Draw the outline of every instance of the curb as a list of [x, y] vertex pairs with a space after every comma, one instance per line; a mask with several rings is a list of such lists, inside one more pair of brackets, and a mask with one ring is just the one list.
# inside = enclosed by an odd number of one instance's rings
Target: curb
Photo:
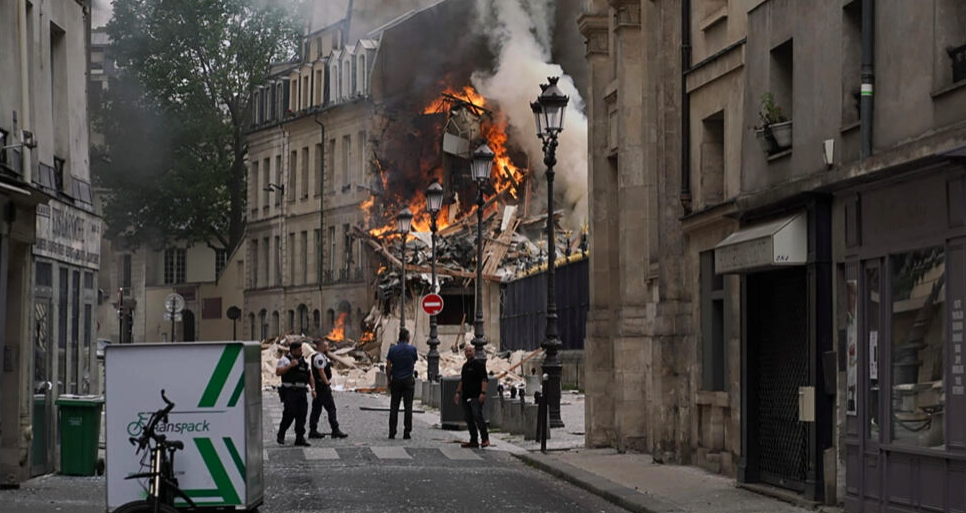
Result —
[[673, 513], [684, 511], [677, 507], [647, 495], [571, 465], [554, 459], [539, 453], [512, 454], [529, 465], [573, 484], [627, 510], [639, 513]]

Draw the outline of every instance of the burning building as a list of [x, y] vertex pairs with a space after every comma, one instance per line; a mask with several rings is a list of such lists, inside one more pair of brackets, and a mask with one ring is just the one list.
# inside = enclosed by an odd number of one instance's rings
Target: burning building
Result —
[[[428, 335], [428, 317], [416, 311], [419, 297], [430, 290], [430, 234], [424, 191], [433, 180], [442, 183], [447, 194], [439, 217], [440, 291], [447, 306], [438, 318], [443, 341], [467, 332], [474, 318], [476, 252], [475, 219], [477, 186], [469, 177], [469, 156], [485, 141], [496, 154], [490, 182], [485, 185], [483, 256], [485, 329], [491, 345], [499, 348], [500, 282], [539, 263], [545, 208], [530, 161], [534, 136], [514, 130], [507, 104], [481, 94], [475, 85], [481, 70], [494, 70], [499, 56], [484, 34], [465, 30], [478, 13], [473, 3], [445, 0], [420, 9], [390, 13], [398, 16], [375, 23], [371, 2], [350, 2], [346, 18], [306, 35], [304, 58], [277, 66], [273, 81], [258, 91], [257, 128], [251, 136], [248, 283], [246, 290], [247, 327], [253, 338], [266, 338], [291, 331], [320, 337], [327, 333], [351, 340], [393, 339], [398, 330], [400, 296], [407, 294], [407, 324], [421, 349]], [[401, 239], [394, 231], [396, 214], [405, 207], [416, 213], [405, 262], [401, 261]], [[407, 291], [401, 290], [401, 265], [409, 272]], [[539, 92], [534, 81], [527, 94], [532, 97]]]

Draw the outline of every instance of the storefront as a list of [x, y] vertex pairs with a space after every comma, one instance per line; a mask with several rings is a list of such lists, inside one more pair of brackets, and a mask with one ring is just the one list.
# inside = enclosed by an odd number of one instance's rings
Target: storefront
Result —
[[36, 475], [52, 471], [56, 454], [57, 434], [54, 401], [61, 394], [89, 394], [95, 392], [96, 332], [97, 278], [100, 257], [101, 221], [95, 215], [52, 199], [48, 204], [38, 205], [36, 211], [36, 239], [34, 245], [32, 325], [33, 437], [31, 455], [31, 474]]
[[840, 280], [838, 322], [846, 344], [846, 377], [846, 510], [852, 512], [963, 511], [966, 504], [966, 439], [963, 346], [966, 229], [964, 225], [964, 182], [962, 166], [932, 162], [930, 171], [854, 189], [836, 195], [836, 226], [843, 227], [835, 242]]
[[802, 493], [808, 500], [822, 500], [824, 493], [823, 453], [832, 442], [834, 380], [830, 388], [825, 377], [827, 363], [824, 355], [832, 350], [832, 303], [829, 198], [817, 196], [802, 199], [792, 206], [758, 214], [714, 248], [714, 274], [741, 274], [741, 454], [738, 466], [738, 481], [747, 484], [762, 483]]

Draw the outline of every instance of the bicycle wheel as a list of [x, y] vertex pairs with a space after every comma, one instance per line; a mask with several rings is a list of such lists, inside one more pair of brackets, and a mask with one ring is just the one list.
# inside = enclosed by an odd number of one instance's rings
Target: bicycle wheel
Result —
[[[154, 513], [154, 505], [152, 501], [144, 500], [140, 500], [127, 503], [114, 510], [114, 513]], [[158, 505], [158, 512], [163, 513], [178, 513], [178, 510], [172, 506], [163, 503]]]

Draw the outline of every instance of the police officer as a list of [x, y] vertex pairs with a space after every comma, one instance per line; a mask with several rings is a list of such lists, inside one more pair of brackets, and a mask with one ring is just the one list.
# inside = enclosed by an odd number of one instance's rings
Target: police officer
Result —
[[317, 351], [312, 357], [312, 366], [313, 378], [316, 384], [318, 393], [313, 401], [309, 421], [309, 438], [324, 438], [323, 434], [317, 431], [318, 424], [322, 409], [325, 409], [331, 429], [331, 438], [344, 438], [349, 436], [340, 430], [337, 418], [336, 406], [334, 400], [331, 387], [331, 378], [332, 374], [331, 365], [326, 355], [329, 350], [328, 340], [324, 339], [316, 339], [316, 346]]
[[303, 358], [301, 342], [295, 341], [290, 344], [290, 354], [279, 359], [276, 370], [276, 375], [281, 376], [281, 383], [280, 393], [284, 406], [282, 418], [277, 436], [278, 445], [284, 445], [285, 433], [294, 420], [295, 426], [296, 439], [294, 446], [310, 446], [305, 439], [305, 424], [308, 407], [306, 394], [310, 389], [314, 400], [316, 395], [315, 384], [308, 362]]

